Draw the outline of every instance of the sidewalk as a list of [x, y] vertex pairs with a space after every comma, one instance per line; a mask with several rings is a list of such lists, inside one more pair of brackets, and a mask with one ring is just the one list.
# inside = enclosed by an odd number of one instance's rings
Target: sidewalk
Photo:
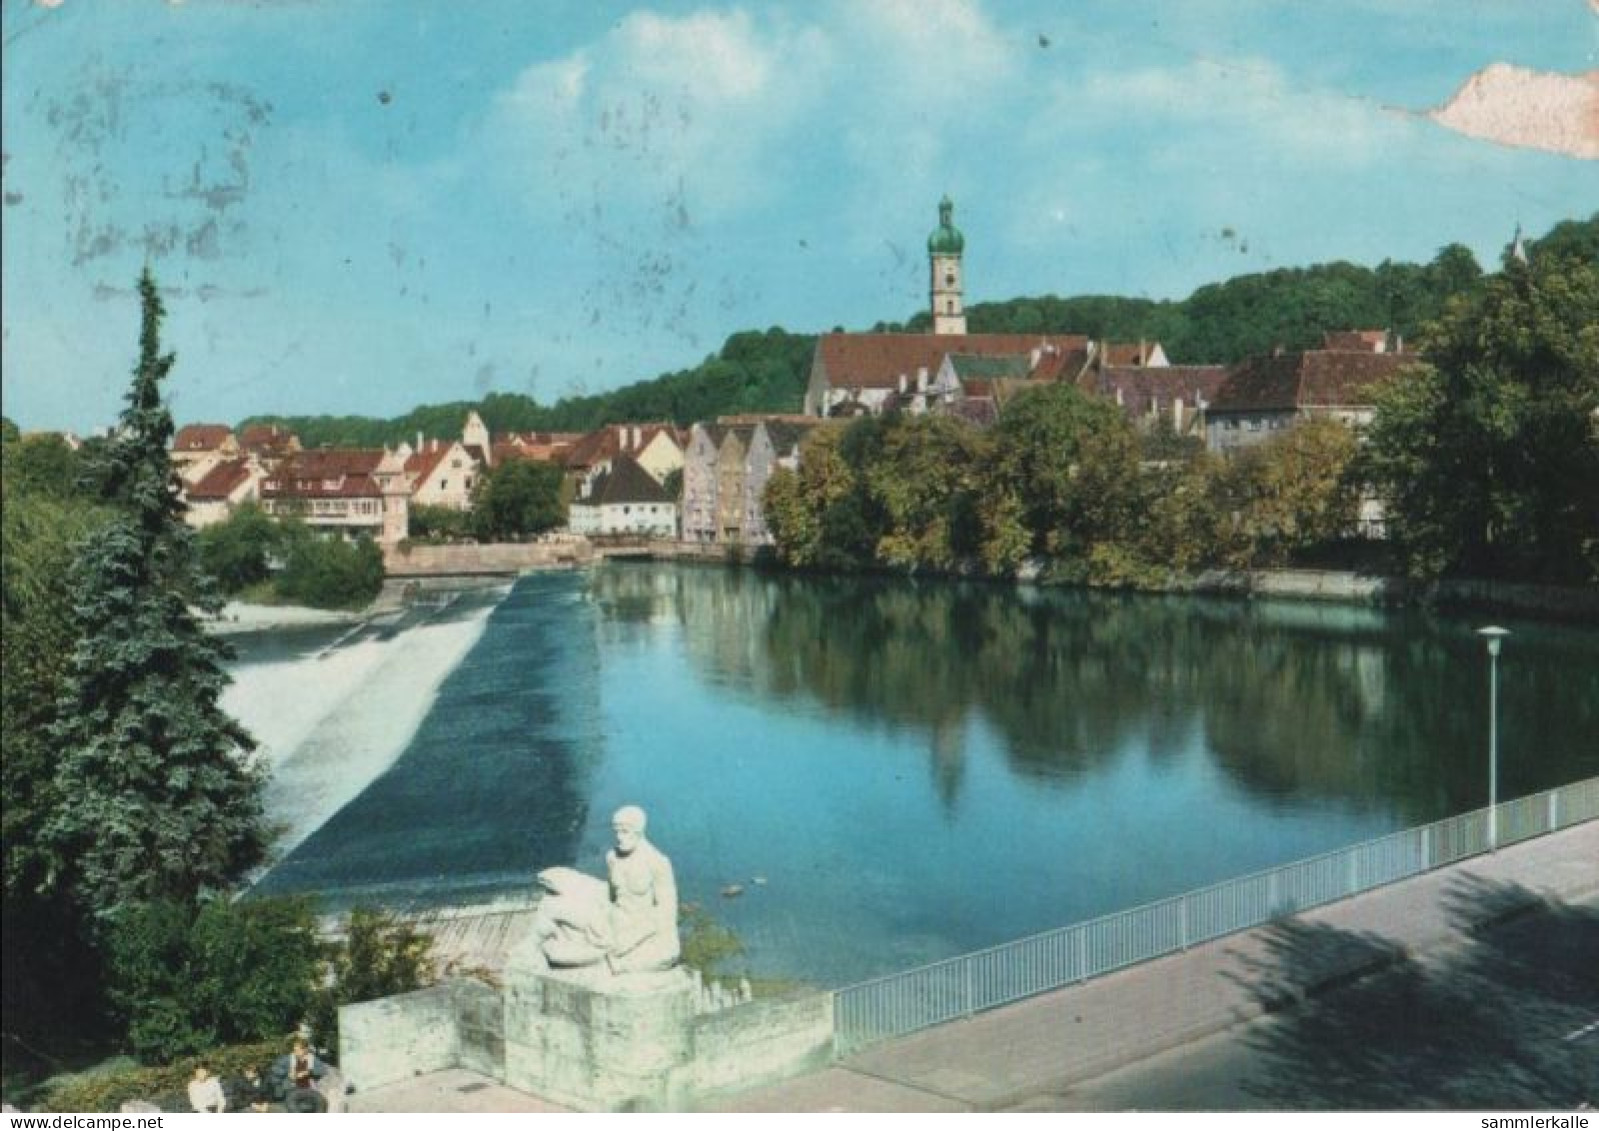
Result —
[[[1270, 928], [1258, 928], [1075, 986], [864, 1050], [830, 1068], [720, 1099], [714, 1111], [974, 1111], [1015, 1106], [1260, 1016], [1267, 1010], [1256, 988], [1290, 976], [1276, 965]], [[1571, 901], [1599, 892], [1599, 821], [1594, 821], [1302, 914], [1298, 920], [1360, 935], [1351, 946], [1321, 954], [1312, 968], [1292, 971], [1289, 997], [1312, 994], [1382, 964], [1384, 953], [1418, 953], [1462, 940], [1474, 925], [1514, 911], [1503, 896], [1519, 891], [1550, 900]], [[351, 1111], [529, 1111], [557, 1109], [492, 1081], [458, 1076], [447, 1084], [430, 1077], [352, 1097]]]

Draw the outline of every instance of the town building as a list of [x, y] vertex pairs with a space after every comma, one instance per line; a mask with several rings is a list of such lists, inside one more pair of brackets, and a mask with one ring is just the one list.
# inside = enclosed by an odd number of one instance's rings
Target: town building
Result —
[[410, 487], [410, 502], [415, 505], [438, 506], [462, 511], [471, 509], [473, 489], [480, 475], [480, 464], [461, 442], [455, 441], [425, 440], [418, 434], [416, 448], [403, 444], [399, 450]]
[[186, 485], [195, 484], [223, 461], [235, 459], [241, 454], [241, 448], [231, 428], [223, 424], [198, 423], [186, 425], [178, 429], [174, 437], [170, 458], [174, 469]]
[[606, 468], [596, 474], [587, 497], [573, 501], [569, 509], [569, 527], [572, 533], [600, 537], [637, 537], [671, 539], [677, 536], [677, 504], [665, 488], [633, 457], [625, 453], [617, 453], [611, 457]]
[[201, 529], [225, 520], [241, 505], [259, 501], [261, 483], [265, 476], [264, 467], [256, 456], [251, 455], [223, 460], [215, 464], [195, 482], [186, 486], [184, 496], [186, 505], [185, 520], [192, 528]]
[[754, 547], [769, 545], [774, 540], [765, 521], [763, 495], [770, 478], [778, 468], [797, 469], [803, 440], [819, 421], [804, 415], [746, 415], [720, 418], [716, 423], [693, 425], [683, 467], [683, 540], [696, 543], [740, 545]]
[[405, 457], [388, 449], [317, 449], [298, 452], [278, 463], [261, 481], [260, 496], [263, 510], [280, 517], [295, 517], [322, 534], [353, 539], [365, 536], [383, 543], [396, 543], [408, 536], [410, 484], [405, 468]]
[[[1417, 355], [1389, 347], [1385, 336], [1379, 349], [1377, 339], [1366, 339], [1363, 348], [1304, 350], [1250, 358], [1230, 368], [1206, 411], [1207, 448], [1214, 452], [1226, 453], [1254, 446], [1310, 417], [1332, 417], [1358, 429], [1369, 424], [1374, 414], [1374, 389], [1417, 360]], [[1354, 341], [1341, 335], [1328, 335], [1328, 341], [1339, 344]]]

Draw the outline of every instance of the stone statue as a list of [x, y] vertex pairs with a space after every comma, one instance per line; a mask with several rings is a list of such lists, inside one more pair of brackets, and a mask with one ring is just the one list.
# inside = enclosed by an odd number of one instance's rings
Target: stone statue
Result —
[[616, 975], [664, 971], [676, 965], [680, 956], [677, 894], [671, 862], [645, 838], [646, 816], [640, 808], [627, 805], [614, 814], [612, 824], [615, 843], [607, 855], [608, 884], [569, 868], [557, 867], [539, 872], [538, 882], [543, 891], [528, 944], [521, 950], [524, 960], [554, 968], [604, 967]]

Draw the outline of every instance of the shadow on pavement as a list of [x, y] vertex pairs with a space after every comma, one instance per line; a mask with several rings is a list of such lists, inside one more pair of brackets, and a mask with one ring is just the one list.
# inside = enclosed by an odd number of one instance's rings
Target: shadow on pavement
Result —
[[1413, 959], [1378, 937], [1290, 920], [1270, 929], [1268, 956], [1251, 963], [1252, 990], [1267, 1008], [1280, 1009], [1304, 999], [1304, 1005], [1258, 1027], [1246, 1038], [1256, 1065], [1245, 1090], [1277, 1107], [1292, 1109], [1569, 1109], [1599, 1100], [1599, 1029], [1583, 1030], [1599, 1018], [1599, 908], [1545, 903], [1526, 888], [1464, 876], [1446, 895], [1447, 912], [1464, 941], [1444, 952]]

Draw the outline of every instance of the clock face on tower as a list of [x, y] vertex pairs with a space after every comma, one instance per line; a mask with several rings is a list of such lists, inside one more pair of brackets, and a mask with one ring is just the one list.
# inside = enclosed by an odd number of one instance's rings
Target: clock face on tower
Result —
[[945, 276], [945, 280], [946, 286], [954, 287], [956, 281], [956, 274], [952, 271], [948, 271]]

